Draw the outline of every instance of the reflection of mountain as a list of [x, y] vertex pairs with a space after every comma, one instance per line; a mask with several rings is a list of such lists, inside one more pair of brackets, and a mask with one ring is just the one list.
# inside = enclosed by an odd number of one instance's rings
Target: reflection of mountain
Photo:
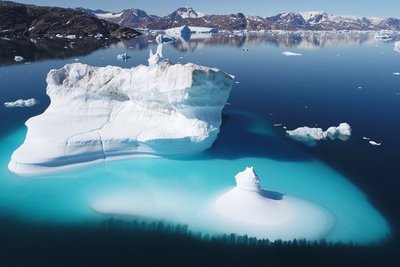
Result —
[[[317, 49], [328, 46], [339, 45], [355, 45], [365, 43], [375, 43], [374, 34], [367, 32], [349, 32], [345, 33], [323, 32], [299, 32], [295, 33], [289, 32], [278, 32], [280, 31], [261, 34], [229, 35], [224, 34], [210, 35], [193, 35], [188, 41], [181, 38], [178, 39], [174, 42], [169, 44], [181, 52], [190, 52], [205, 46], [219, 46], [221, 45], [241, 48], [252, 45], [263, 44], [271, 44], [278, 47], [289, 48], [296, 47], [306, 49]], [[147, 49], [149, 45], [148, 38], [150, 37], [142, 37], [123, 42], [124, 46], [137, 50]]]
[[79, 10], [96, 17], [124, 26], [135, 28], [162, 29], [166, 29], [185, 25], [215, 28], [221, 30], [303, 30], [330, 30], [328, 31], [341, 30], [400, 30], [400, 19], [392, 18], [381, 19], [374, 17], [370, 18], [364, 17], [331, 15], [325, 12], [303, 12], [281, 13], [274, 16], [267, 17], [255, 16], [247, 16], [242, 13], [222, 15], [218, 14], [212, 15], [204, 14], [196, 11], [189, 7], [181, 7], [170, 14], [165, 16], [148, 15], [144, 10], [136, 9], [129, 9], [116, 13], [99, 10], [91, 10], [79, 8]]
[[89, 38], [73, 42], [69, 42], [63, 39], [51, 40], [30, 40], [30, 41], [22, 39], [0, 39], [0, 66], [14, 64], [14, 56], [18, 55], [24, 57], [26, 62], [37, 61], [49, 59], [62, 59], [86, 55], [104, 46], [103, 42], [93, 38]]

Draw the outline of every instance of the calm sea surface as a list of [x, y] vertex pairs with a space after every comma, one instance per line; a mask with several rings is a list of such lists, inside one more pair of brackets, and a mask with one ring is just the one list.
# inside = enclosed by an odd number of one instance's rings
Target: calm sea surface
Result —
[[[146, 218], [186, 224], [194, 231], [215, 234], [220, 233], [206, 220], [195, 219], [198, 208], [235, 184], [233, 176], [247, 166], [254, 166], [262, 181], [263, 187], [316, 202], [338, 217], [338, 226], [326, 238], [332, 241], [367, 243], [387, 238], [398, 245], [400, 228], [399, 195], [400, 179], [399, 143], [400, 123], [400, 76], [393, 74], [400, 71], [400, 53], [395, 51], [393, 42], [377, 42], [369, 34], [342, 34], [329, 36], [273, 35], [255, 35], [240, 37], [221, 36], [194, 38], [164, 45], [164, 55], [174, 63], [191, 62], [220, 69], [236, 76], [229, 100], [230, 105], [224, 109], [221, 133], [211, 149], [193, 158], [177, 160], [161, 159], [132, 159], [109, 162], [32, 178], [18, 177], [8, 171], [7, 165], [13, 151], [23, 142], [26, 132], [24, 123], [28, 118], [42, 113], [51, 102], [46, 94], [46, 76], [49, 71], [77, 61], [94, 66], [115, 65], [129, 67], [147, 63], [149, 49], [155, 49], [157, 45], [150, 36], [115, 44], [85, 47], [41, 45], [33, 47], [29, 44], [5, 40], [0, 41], [0, 103], [31, 98], [39, 100], [40, 104], [30, 108], [0, 108], [0, 216], [6, 218], [14, 218], [28, 222], [40, 222], [71, 223], [91, 220], [100, 221], [110, 217], [92, 211], [90, 204], [93, 200], [121, 193], [133, 195], [145, 207], [152, 202], [157, 209]], [[327, 128], [348, 121], [354, 132], [348, 141], [322, 141], [314, 148], [286, 138], [283, 126], [292, 129], [302, 126]], [[125, 62], [116, 60], [116, 54], [127, 53], [131, 58]], [[25, 56], [26, 60], [20, 64], [12, 61], [15, 55]], [[362, 137], [368, 137], [382, 145], [373, 147]], [[284, 51], [302, 53], [297, 57], [283, 56]]]

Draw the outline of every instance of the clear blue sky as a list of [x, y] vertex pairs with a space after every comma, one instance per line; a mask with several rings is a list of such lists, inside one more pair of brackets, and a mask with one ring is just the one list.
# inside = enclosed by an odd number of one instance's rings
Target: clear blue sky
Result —
[[225, 14], [242, 12], [248, 15], [258, 15], [263, 16], [274, 15], [281, 12], [304, 11], [325, 11], [329, 13], [340, 15], [374, 16], [387, 17], [400, 17], [400, 0], [362, 0], [358, 1], [348, 0], [246, 0], [172, 0], [134, 0], [130, 1], [118, 0], [71, 0], [67, 1], [33, 0], [19, 0], [15, 2], [52, 6], [73, 7], [84, 7], [94, 9], [101, 9], [111, 11], [118, 11], [129, 8], [140, 8], [151, 14], [164, 16], [170, 13], [178, 7], [185, 6], [190, 6], [199, 11], [209, 14]]

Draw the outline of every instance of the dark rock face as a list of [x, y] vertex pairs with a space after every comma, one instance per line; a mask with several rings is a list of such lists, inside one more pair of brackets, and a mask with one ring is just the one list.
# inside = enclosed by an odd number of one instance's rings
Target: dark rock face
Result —
[[45, 37], [54, 36], [58, 34], [65, 35], [73, 34], [77, 36], [84, 36], [100, 34], [104, 36], [108, 36], [120, 38], [131, 38], [140, 34], [131, 28], [123, 28], [117, 24], [105, 21], [78, 10], [54, 7], [43, 7], [31, 5], [27, 5], [5, 1], [0, 1], [0, 36], [6, 37], [21, 38]]
[[186, 25], [216, 28], [220, 30], [320, 30], [400, 30], [400, 20], [393, 18], [385, 19], [379, 22], [363, 17], [353, 17], [335, 16], [322, 12], [310, 12], [315, 14], [306, 16], [301, 13], [283, 13], [273, 16], [268, 17], [254, 16], [246, 16], [242, 13], [226, 15], [206, 15], [199, 13], [188, 7], [181, 7], [165, 17], [160, 17], [152, 15], [148, 15], [145, 11], [137, 9], [131, 9], [125, 10], [119, 13], [114, 13], [118, 17], [102, 17], [102, 14], [109, 13], [105, 11], [95, 11], [84, 9], [86, 13], [124, 26], [135, 28], [145, 28], [157, 30], [162, 30]]

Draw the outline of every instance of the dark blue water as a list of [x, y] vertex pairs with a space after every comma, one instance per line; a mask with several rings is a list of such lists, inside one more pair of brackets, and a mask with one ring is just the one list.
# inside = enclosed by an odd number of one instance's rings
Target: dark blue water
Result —
[[[224, 111], [224, 121], [219, 138], [211, 150], [207, 152], [197, 161], [201, 170], [205, 160], [226, 160], [244, 164], [243, 159], [250, 157], [260, 159], [260, 165], [265, 158], [271, 162], [284, 162], [305, 163], [317, 159], [340, 174], [364, 193], [367, 200], [387, 221], [391, 230], [390, 247], [399, 246], [400, 213], [397, 205], [400, 201], [398, 192], [400, 172], [397, 156], [400, 149], [398, 138], [400, 130], [400, 77], [392, 74], [400, 71], [400, 53], [393, 51], [393, 43], [376, 42], [372, 39], [356, 37], [314, 42], [293, 38], [294, 42], [264, 36], [230, 39], [226, 37], [192, 40], [187, 43], [180, 42], [164, 47], [164, 55], [174, 62], [191, 62], [219, 68], [236, 76], [236, 81], [229, 100], [231, 104]], [[144, 38], [96, 50], [84, 56], [78, 53], [63, 59], [56, 59], [50, 56], [36, 60], [27, 58], [32, 64], [8, 63], [0, 67], [1, 103], [18, 99], [37, 98], [41, 104], [30, 108], [12, 109], [0, 108], [0, 117], [3, 123], [0, 129], [0, 147], [6, 147], [5, 138], [20, 130], [27, 119], [44, 111], [50, 102], [45, 93], [46, 84], [45, 77], [50, 69], [59, 68], [79, 57], [79, 62], [97, 66], [116, 65], [127, 67], [147, 63], [148, 49], [156, 46]], [[321, 142], [315, 147], [309, 147], [288, 139], [281, 127], [273, 127], [273, 124], [283, 124], [289, 129], [305, 126], [316, 126], [324, 128], [347, 121], [352, 127], [353, 135], [346, 143], [339, 140]], [[83, 184], [89, 188], [94, 178], [89, 179], [93, 166], [82, 172], [87, 182], [46, 182], [45, 188], [51, 190], [61, 184], [75, 191]], [[15, 178], [21, 187], [28, 188], [35, 182], [26, 182], [17, 177], [6, 177], [11, 180]], [[302, 57], [286, 57], [280, 53], [287, 50], [302, 53]], [[118, 61], [115, 55], [127, 52], [132, 58], [126, 62]], [[362, 139], [363, 135], [383, 144], [380, 146], [372, 146]], [[116, 173], [124, 163], [117, 163], [106, 174]], [[188, 188], [195, 189], [201, 179], [194, 177]], [[3, 202], [1, 214], [19, 215], [7, 209]], [[209, 190], [208, 181], [200, 185], [201, 190]], [[141, 171], [149, 171], [153, 168], [141, 164]], [[290, 190], [290, 179], [281, 188]], [[72, 176], [78, 180], [80, 171], [74, 171]], [[23, 141], [12, 138], [15, 147]], [[272, 180], [273, 185], [279, 187], [279, 180]], [[229, 185], [229, 180], [214, 184]], [[0, 199], [6, 200], [8, 196], [3, 194]], [[23, 140], [23, 132], [16, 135]], [[280, 171], [271, 172], [279, 177]], [[229, 176], [230, 170], [224, 170]], [[233, 162], [224, 168], [237, 163]], [[218, 169], [219, 164], [212, 167]], [[181, 189], [183, 185], [175, 185]]]

